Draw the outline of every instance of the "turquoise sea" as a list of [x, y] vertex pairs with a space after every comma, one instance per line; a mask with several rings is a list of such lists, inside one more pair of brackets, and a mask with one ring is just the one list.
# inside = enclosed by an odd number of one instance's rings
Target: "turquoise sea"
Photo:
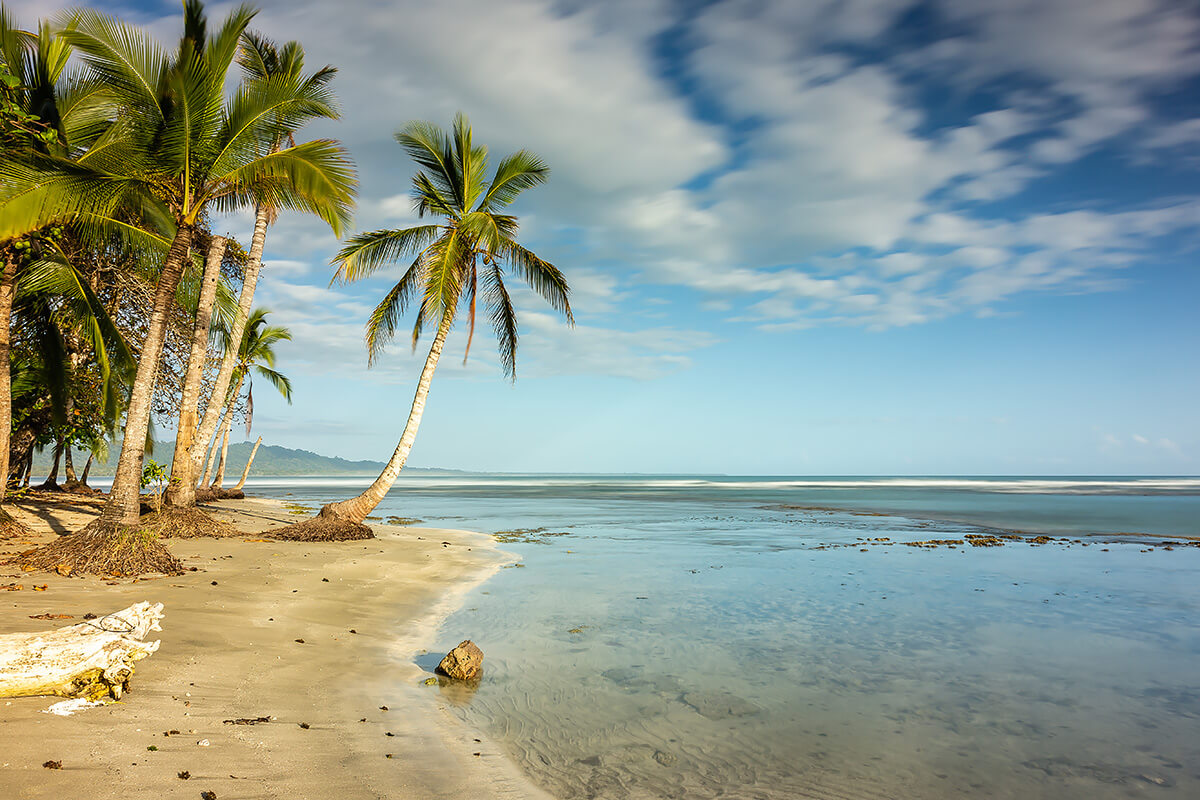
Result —
[[[480, 587], [446, 623], [424, 667], [463, 638], [473, 638], [486, 653], [486, 676], [475, 692], [436, 687], [464, 719], [498, 739], [535, 780], [561, 798], [1200, 798], [1200, 549], [1176, 536], [1200, 536], [1200, 478], [835, 478], [654, 476], [457, 475], [402, 478], [376, 513], [418, 519], [429, 525], [497, 533], [521, 561]], [[251, 480], [247, 492], [310, 504], [348, 497], [370, 479]]]

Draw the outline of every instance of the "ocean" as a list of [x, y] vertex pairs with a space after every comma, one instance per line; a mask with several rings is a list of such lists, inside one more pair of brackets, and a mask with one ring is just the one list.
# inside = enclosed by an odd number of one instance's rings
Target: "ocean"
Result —
[[[496, 738], [536, 781], [560, 798], [1196, 798], [1200, 789], [1200, 547], [1169, 537], [1200, 536], [1200, 479], [1113, 477], [811, 478], [674, 476], [403, 475], [375, 514], [421, 520], [425, 525], [495, 533], [520, 560], [475, 591], [417, 662], [431, 672], [440, 655], [466, 637], [483, 647], [486, 673], [478, 688], [429, 686], [466, 721]], [[370, 479], [262, 479], [249, 481], [246, 491], [310, 505], [350, 496]]]

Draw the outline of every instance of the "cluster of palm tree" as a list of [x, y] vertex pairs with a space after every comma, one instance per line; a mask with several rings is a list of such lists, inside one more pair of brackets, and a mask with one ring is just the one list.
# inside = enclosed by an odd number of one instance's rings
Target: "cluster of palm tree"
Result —
[[[214, 436], [237, 360], [237, 345], [227, 347], [202, 417], [196, 414], [227, 239], [206, 234], [209, 214], [254, 206], [258, 219], [227, 340], [240, 344], [249, 318], [267, 223], [278, 209], [297, 209], [320, 216], [339, 236], [347, 227], [356, 183], [351, 161], [341, 144], [325, 138], [296, 144], [292, 134], [310, 119], [338, 116], [328, 85], [331, 69], [303, 76], [303, 50], [294, 44], [279, 48], [247, 30], [256, 12], [243, 6], [211, 29], [202, 3], [190, 0], [184, 3], [183, 32], [175, 51], [166, 51], [145, 31], [92, 8], [75, 11], [33, 34], [18, 30], [3, 13], [4, 58], [12, 107], [25, 115], [8, 123], [0, 166], [0, 243], [5, 257], [0, 291], [0, 329], [10, 331], [13, 300], [28, 292], [29, 276], [44, 264], [57, 261], [78, 273], [70, 248], [58, 247], [52, 237], [63, 230], [80, 251], [107, 246], [128, 256], [151, 288], [139, 315], [145, 324], [111, 412], [124, 421], [120, 453], [111, 489], [100, 518], [70, 541], [54, 542], [36, 561], [58, 560], [72, 568], [113, 571], [129, 564], [131, 557], [118, 532], [139, 522], [142, 465], [164, 348], [188, 273], [195, 277], [194, 325], [179, 399], [180, 421], [172, 485], [192, 489], [208, 441], [196, 448], [196, 430]], [[12, 404], [7, 379], [11, 342], [0, 341], [0, 473], [7, 477]], [[112, 365], [106, 351], [120, 334], [99, 322], [89, 353], [94, 364]], [[159, 567], [178, 568], [160, 543], [144, 536], [146, 557]], [[47, 281], [40, 281], [50, 307], [66, 305]], [[244, 73], [235, 91], [225, 91], [236, 63]], [[113, 316], [96, 301], [88, 309], [96, 321]], [[189, 505], [187, 492], [168, 498], [177, 505]], [[85, 305], [96, 294], [81, 292]], [[113, 383], [111, 366], [102, 377]]]
[[[338, 118], [331, 66], [306, 73], [303, 48], [293, 41], [280, 47], [249, 29], [256, 12], [243, 5], [212, 25], [200, 0], [184, 0], [182, 34], [175, 48], [165, 48], [143, 30], [107, 13], [84, 8], [23, 32], [0, 6], [0, 474], [0, 501], [13, 478], [27, 477], [32, 449], [50, 444], [67, 455], [68, 481], [74, 480], [72, 447], [101, 454], [107, 441], [121, 441], [113, 483], [97, 521], [26, 556], [32, 567], [104, 574], [179, 570], [180, 565], [157, 539], [174, 525], [213, 532], [195, 501], [219, 452], [213, 488], [220, 489], [232, 420], [239, 409], [251, 424], [253, 373], [268, 381], [290, 400], [290, 382], [274, 369], [273, 344], [291, 337], [253, 307], [267, 231], [280, 211], [318, 216], [339, 237], [348, 232], [357, 183], [346, 148], [331, 138], [297, 142], [297, 132], [310, 120]], [[546, 181], [548, 167], [533, 154], [519, 150], [489, 169], [487, 148], [474, 144], [469, 122], [460, 114], [448, 133], [428, 123], [409, 123], [395, 137], [420, 168], [413, 180], [414, 209], [438, 223], [353, 235], [335, 258], [335, 281], [355, 281], [403, 258], [406, 270], [367, 320], [369, 359], [376, 359], [410, 306], [416, 313], [412, 344], [427, 330], [435, 332], [403, 434], [385, 470], [367, 491], [282, 534], [294, 538], [338, 539], [369, 535], [360, 523], [392, 486], [413, 444], [436, 365], [460, 312], [467, 316], [469, 350], [480, 299], [496, 334], [505, 373], [515, 378], [517, 315], [503, 276], [514, 272], [571, 321], [567, 284], [560, 271], [516, 242], [517, 219], [504, 211], [522, 191]], [[150, 528], [141, 516], [140, 478], [155, 414], [176, 427], [176, 438], [165, 505]], [[256, 220], [249, 248], [212, 231], [213, 215], [253, 208]], [[0, 508], [0, 524], [14, 524]]]

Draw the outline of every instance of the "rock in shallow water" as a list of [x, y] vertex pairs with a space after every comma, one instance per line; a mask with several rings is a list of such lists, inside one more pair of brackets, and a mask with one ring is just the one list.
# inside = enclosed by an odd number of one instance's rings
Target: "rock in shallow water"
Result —
[[438, 666], [436, 672], [459, 680], [470, 681], [479, 679], [482, 674], [483, 652], [470, 640], [464, 640], [444, 657]]

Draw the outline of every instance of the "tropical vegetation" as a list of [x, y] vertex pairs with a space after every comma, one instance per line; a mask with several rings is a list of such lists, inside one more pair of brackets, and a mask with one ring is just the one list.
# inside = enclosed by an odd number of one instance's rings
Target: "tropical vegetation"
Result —
[[[278, 44], [250, 28], [257, 12], [243, 5], [212, 22], [200, 0], [183, 0], [182, 33], [172, 49], [112, 13], [80, 8], [25, 32], [0, 5], [0, 440], [0, 493], [30, 484], [35, 450], [53, 453], [50, 475], [37, 489], [85, 492], [93, 459], [117, 453], [113, 482], [99, 517], [82, 529], [20, 556], [25, 568], [120, 576], [182, 569], [160, 540], [165, 536], [226, 535], [231, 532], [197, 505], [197, 499], [220, 498], [231, 428], [237, 416], [253, 424], [253, 378], [265, 379], [290, 402], [292, 384], [276, 366], [276, 346], [292, 336], [254, 305], [268, 229], [284, 211], [315, 216], [339, 237], [348, 235], [358, 182], [347, 149], [333, 138], [297, 139], [306, 123], [339, 118], [331, 65], [309, 71], [300, 42]], [[503, 373], [515, 380], [519, 320], [508, 284], [515, 277], [573, 324], [567, 281], [559, 269], [518, 242], [519, 223], [508, 207], [525, 191], [546, 182], [550, 169], [538, 156], [522, 149], [491, 163], [488, 148], [474, 142], [471, 123], [460, 113], [447, 131], [429, 122], [409, 122], [394, 137], [418, 168], [412, 180], [412, 205], [422, 224], [351, 234], [333, 260], [334, 282], [353, 283], [399, 264], [400, 277], [372, 311], [365, 326], [368, 365], [377, 361], [410, 311], [412, 349], [428, 334], [431, 341], [399, 441], [379, 477], [360, 496], [324, 507], [318, 517], [270, 535], [298, 540], [370, 537], [362, 522], [392, 486], [413, 446], [440, 357], [456, 324], [465, 328], [464, 362], [473, 343], [478, 311], [494, 331]], [[156, 422], [175, 428], [169, 471], [150, 458]], [[219, 229], [229, 212], [252, 211], [255, 223], [247, 245]], [[0, 505], [0, 536], [24, 532]], [[156, 502], [148, 510], [141, 492], [153, 487]], [[74, 458], [89, 454], [80, 473]]]

